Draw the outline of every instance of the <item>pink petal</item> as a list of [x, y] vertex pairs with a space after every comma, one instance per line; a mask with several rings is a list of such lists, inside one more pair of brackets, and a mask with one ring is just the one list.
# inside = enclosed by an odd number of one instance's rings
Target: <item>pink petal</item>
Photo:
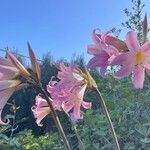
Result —
[[[48, 106], [48, 105], [47, 101], [40, 96], [38, 96], [40, 95], [36, 96], [36, 106], [40, 107], [44, 107]], [[51, 101], [52, 101], [52, 100], [51, 99]]]
[[68, 101], [69, 102], [63, 103], [62, 107], [64, 111], [64, 112], [68, 112], [73, 108], [74, 104], [72, 102]]
[[92, 104], [88, 102], [82, 101], [82, 104], [83, 108], [88, 109], [90, 109], [92, 105]]
[[1, 96], [0, 103], [0, 124], [6, 124], [2, 121], [1, 117], [2, 111], [5, 105], [12, 94], [15, 90], [16, 90], [17, 86], [22, 82], [18, 80], [2, 80], [4, 81], [0, 81], [0, 98]]
[[101, 37], [102, 41], [106, 42], [108, 40], [106, 38], [112, 37], [108, 34], [110, 34], [109, 30], [108, 32], [103, 32], [105, 33], [101, 34]]
[[110, 58], [108, 60], [108, 65], [111, 65], [111, 62], [118, 56], [115, 55], [114, 55], [110, 56]]
[[109, 35], [109, 32], [106, 33], [101, 36], [103, 41], [108, 45], [114, 46], [116, 48], [121, 51], [122, 50], [123, 50], [127, 51], [127, 47], [125, 42], [115, 37]]
[[78, 88], [76, 92], [77, 92], [78, 96], [78, 98], [82, 100], [87, 86], [85, 83], [81, 88], [79, 86]]
[[128, 63], [129, 59], [131, 62], [132, 60], [130, 52], [125, 52], [127, 53], [123, 53], [115, 57], [115, 58], [111, 63], [111, 65], [122, 65]]
[[110, 56], [109, 56], [107, 52], [103, 51], [102, 50], [100, 54], [93, 57], [89, 62], [87, 66], [87, 67], [93, 69], [91, 68], [100, 67], [106, 67], [107, 66], [107, 62]]
[[104, 41], [109, 45], [111, 45], [116, 46], [114, 45], [118, 44], [118, 38], [108, 35], [110, 34], [108, 33], [104, 34], [102, 37], [103, 41]]
[[59, 66], [60, 70], [58, 73], [57, 77], [61, 80], [63, 81], [67, 81], [69, 82], [73, 79], [73, 75], [72, 72], [73, 74], [73, 69], [74, 69], [71, 65], [67, 67], [63, 64], [65, 63], [61, 63]]
[[0, 65], [0, 80], [4, 80], [11, 79], [15, 77], [19, 74], [19, 72], [16, 68], [8, 66], [4, 66]]
[[102, 35], [98, 33], [95, 32], [97, 31], [96, 28], [93, 32], [93, 35], [92, 36], [95, 43], [95, 45], [98, 49], [98, 51], [96, 52], [106, 49], [106, 44], [102, 39], [102, 37], [103, 33]]
[[59, 67], [61, 72], [66, 72], [67, 71], [67, 67], [63, 64], [65, 63], [60, 63]]
[[8, 51], [8, 55], [7, 55], [10, 60], [15, 67], [19, 69], [20, 73], [26, 77], [29, 77], [31, 75], [29, 73], [25, 68], [17, 59], [14, 55], [9, 52]]
[[136, 33], [132, 31], [131, 31], [127, 33], [126, 40], [127, 47], [128, 47], [130, 51], [133, 51], [141, 49], [140, 48], [139, 42], [138, 42]]
[[36, 119], [37, 119], [36, 122], [38, 125], [38, 126], [42, 126], [41, 122], [50, 112], [50, 108], [48, 107], [44, 107], [38, 108], [38, 110], [36, 110], [36, 108], [33, 107], [31, 108], [33, 112]]
[[146, 52], [150, 53], [150, 41], [149, 41], [145, 43], [141, 46], [141, 51], [142, 49], [145, 53]]
[[98, 47], [95, 45], [88, 45], [87, 50], [88, 53], [94, 55], [98, 55], [100, 51]]
[[120, 70], [115, 73], [114, 74], [115, 77], [122, 78], [126, 77], [130, 75], [133, 69], [133, 66], [131, 65], [127, 65], [129, 66], [123, 66]]
[[21, 83], [21, 81], [17, 80], [2, 80], [4, 81], [0, 81], [0, 91], [2, 91], [9, 88], [15, 87]]
[[93, 30], [92, 37], [95, 43], [98, 44], [102, 42], [100, 41], [102, 41], [100, 37], [96, 34], [97, 30], [95, 30], [97, 29]]
[[135, 87], [135, 88], [140, 89], [138, 88], [142, 89], [143, 87], [145, 75], [145, 68], [142, 66], [139, 65], [135, 67], [132, 75], [132, 81]]
[[6, 59], [0, 57], [0, 65], [12, 67], [14, 67], [14, 66], [10, 61], [10, 60], [6, 58]]
[[107, 47], [106, 51], [109, 55], [110, 56], [115, 55], [119, 55], [119, 53], [118, 49], [116, 49], [113, 45], [112, 47], [111, 45]]
[[9, 88], [5, 90], [1, 91], [0, 92], [0, 98], [1, 96], [0, 103], [0, 124], [4, 125], [8, 124], [8, 122], [4, 122], [2, 119], [2, 111], [8, 100], [11, 96], [15, 90], [14, 86], [13, 88]]
[[76, 81], [83, 81], [85, 79], [81, 76], [82, 75], [75, 72], [74, 72], [72, 73], [74, 78], [78, 80]]
[[[52, 103], [54, 108], [57, 110], [60, 110], [61, 112], [62, 107], [61, 109], [63, 101], [62, 102], [63, 97], [62, 99], [58, 98], [59, 99], [54, 99]], [[64, 105], [63, 106], [64, 108]]]
[[38, 95], [37, 97], [36, 95], [36, 105], [31, 108], [32, 112], [33, 110], [34, 115], [37, 120], [36, 121], [39, 126], [42, 126], [41, 122], [45, 116], [46, 116], [50, 113], [50, 109], [48, 105], [47, 101]]
[[81, 115], [80, 114], [80, 108], [81, 104], [79, 103], [75, 105], [73, 111], [73, 115], [75, 119], [82, 119]]

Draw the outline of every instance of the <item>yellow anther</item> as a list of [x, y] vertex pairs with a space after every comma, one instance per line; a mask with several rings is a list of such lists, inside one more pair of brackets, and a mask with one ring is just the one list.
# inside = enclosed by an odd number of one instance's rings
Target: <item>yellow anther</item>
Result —
[[144, 52], [140, 51], [135, 54], [136, 63], [139, 64], [143, 62], [145, 58], [145, 56]]

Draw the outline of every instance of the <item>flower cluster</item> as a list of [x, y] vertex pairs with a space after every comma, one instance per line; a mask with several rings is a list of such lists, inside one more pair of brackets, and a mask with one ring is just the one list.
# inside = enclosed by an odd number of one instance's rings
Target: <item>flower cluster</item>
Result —
[[132, 81], [136, 89], [137, 88], [143, 88], [144, 79], [145, 75], [145, 70], [149, 70], [150, 68], [150, 42], [146, 42], [142, 45], [138, 42], [136, 33], [132, 31], [128, 32], [126, 36], [126, 40], [124, 41], [121, 40], [115, 37], [110, 36], [108, 32], [103, 34], [102, 35], [98, 34], [97, 35], [95, 31], [93, 33], [93, 37], [95, 44], [93, 45], [89, 45], [88, 48], [88, 53], [89, 53], [95, 56], [89, 61], [88, 66], [90, 69], [98, 67], [100, 68], [100, 72], [102, 76], [106, 75], [108, 65], [109, 66], [120, 66], [120, 69], [116, 70], [114, 74], [115, 77], [120, 78], [126, 77], [130, 75], [131, 73], [132, 77]]
[[[86, 109], [90, 109], [91, 108], [91, 104], [90, 102], [86, 102], [83, 100], [84, 94], [86, 90], [87, 87], [90, 87], [90, 82], [91, 84], [92, 79], [88, 73], [84, 73], [78, 68], [74, 65], [70, 65], [66, 66], [62, 63], [58, 66], [59, 71], [57, 77], [60, 80], [54, 80], [52, 79], [47, 86], [47, 90], [51, 96], [52, 100], [52, 104], [55, 110], [63, 111], [67, 113], [69, 112], [73, 121], [77, 121], [78, 119], [82, 119], [83, 115], [81, 112], [81, 106]], [[36, 101], [38, 101], [34, 107], [34, 111], [33, 111], [37, 119], [37, 121], [38, 125], [42, 125], [40, 123], [40, 121], [46, 116], [47, 112], [46, 109], [48, 108], [44, 106], [42, 106], [46, 108], [40, 110], [41, 106], [41, 103], [45, 101], [40, 97], [38, 96], [36, 99]], [[93, 86], [95, 86], [94, 83]], [[45, 111], [46, 111], [46, 113], [44, 113]]]
[[95, 44], [89, 45], [88, 48], [88, 53], [94, 55], [94, 56], [89, 62], [87, 66], [91, 69], [96, 67], [100, 67], [100, 72], [102, 76], [105, 76], [107, 71], [107, 67], [109, 66], [111, 62], [115, 57], [116, 56], [120, 53], [119, 52], [117, 48], [111, 45], [110, 44], [111, 41], [114, 41], [111, 43], [117, 43], [117, 39], [114, 38], [109, 35], [109, 33], [105, 33], [101, 35], [97, 34], [96, 35], [96, 30], [94, 30], [92, 36]]
[[53, 84], [53, 81], [48, 84], [47, 89], [54, 101], [54, 107], [59, 110], [62, 108], [65, 112], [69, 112], [72, 108], [73, 110], [72, 116], [76, 119], [81, 119], [82, 117], [82, 115], [80, 113], [80, 108], [81, 106], [86, 109], [92, 108], [91, 107], [91, 103], [85, 102], [83, 99], [84, 93], [87, 87], [87, 85], [88, 81], [84, 78], [84, 75], [80, 69], [73, 65], [66, 67], [63, 63], [59, 65], [60, 71], [58, 72], [58, 76], [57, 76], [60, 81], [56, 83]]

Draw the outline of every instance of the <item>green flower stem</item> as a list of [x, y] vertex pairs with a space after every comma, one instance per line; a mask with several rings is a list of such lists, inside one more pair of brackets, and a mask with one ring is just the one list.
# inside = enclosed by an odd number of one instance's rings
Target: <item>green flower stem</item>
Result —
[[76, 127], [73, 123], [68, 113], [65, 114], [67, 115], [72, 127], [72, 129], [73, 129], [76, 136], [78, 140], [79, 144], [79, 150], [85, 150], [84, 146], [80, 137], [77, 131]]
[[101, 94], [101, 93], [98, 88], [94, 88], [99, 97], [100, 102], [103, 109], [105, 115], [110, 128], [112, 135], [115, 146], [115, 148], [116, 150], [120, 150], [120, 149], [117, 137], [113, 126], [112, 122], [110, 118], [109, 112], [108, 111], [104, 100]]
[[39, 90], [44, 96], [52, 112], [52, 115], [56, 125], [58, 129], [59, 133], [63, 140], [65, 148], [65, 150], [71, 150], [71, 148], [65, 134], [61, 124], [58, 116], [54, 108], [53, 107], [48, 95], [47, 94], [45, 90], [40, 86]]

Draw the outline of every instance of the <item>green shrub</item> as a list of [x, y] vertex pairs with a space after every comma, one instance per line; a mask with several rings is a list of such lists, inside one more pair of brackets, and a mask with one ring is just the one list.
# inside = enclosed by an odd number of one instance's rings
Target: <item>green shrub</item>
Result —
[[16, 137], [21, 144], [23, 149], [26, 150], [56, 150], [60, 149], [61, 150], [63, 148], [59, 142], [59, 140], [58, 135], [53, 133], [54, 134], [49, 134], [37, 137], [36, 137], [33, 135], [31, 130], [26, 130], [24, 131], [19, 133]]
[[11, 137], [9, 138], [3, 134], [0, 134], [0, 150], [32, 150], [62, 150], [63, 148], [59, 141], [58, 135], [53, 133], [54, 134], [39, 136], [40, 137], [36, 137], [33, 135], [31, 130], [25, 130], [17, 134], [16, 135], [16, 136], [12, 138]]
[[[107, 106], [118, 137], [121, 150], [149, 150], [150, 146], [150, 115], [149, 117], [150, 111], [150, 102], [149, 98], [150, 96], [150, 92], [148, 87], [144, 87], [144, 89], [140, 90], [135, 90], [131, 82], [131, 78], [127, 78], [122, 80], [117, 80], [110, 76], [105, 79], [99, 78], [97, 74], [94, 74], [95, 79], [96, 79], [103, 96], [105, 100]], [[82, 121], [78, 123], [77, 128], [85, 147], [85, 150], [112, 150], [113, 144], [112, 137], [110, 132], [102, 109], [98, 99], [94, 92], [89, 90], [85, 96], [85, 100], [92, 101], [93, 105], [93, 109], [84, 112], [84, 117]], [[10, 150], [8, 149], [15, 150], [63, 150], [62, 143], [60, 139], [56, 133], [52, 129], [51, 133], [37, 137], [32, 134], [31, 130], [25, 130], [18, 133], [13, 138], [9, 138], [1, 133], [0, 136], [0, 150]], [[63, 116], [60, 121], [62, 122], [68, 137], [73, 135], [68, 133], [69, 128], [67, 121], [63, 122]], [[70, 143], [74, 150], [78, 150], [76, 145], [74, 146], [75, 141], [74, 141], [69, 138]]]

